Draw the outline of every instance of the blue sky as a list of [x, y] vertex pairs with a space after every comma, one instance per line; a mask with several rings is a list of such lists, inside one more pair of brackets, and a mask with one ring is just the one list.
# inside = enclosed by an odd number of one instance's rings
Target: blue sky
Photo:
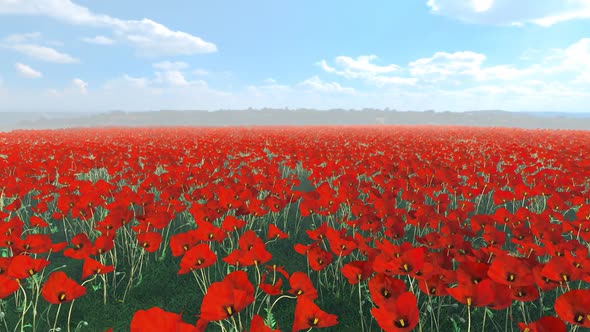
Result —
[[590, 0], [415, 0], [346, 2], [336, 1], [200, 1], [30, 0], [0, 0], [0, 110], [102, 110], [215, 109], [279, 107], [347, 108], [377, 107], [404, 110], [459, 110], [500, 109], [514, 111], [590, 111]]

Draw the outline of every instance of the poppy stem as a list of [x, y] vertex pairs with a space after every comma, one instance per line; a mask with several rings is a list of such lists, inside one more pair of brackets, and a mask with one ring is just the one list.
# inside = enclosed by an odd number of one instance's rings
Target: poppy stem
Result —
[[[19, 283], [19, 285], [20, 287], [23, 292], [23, 300], [22, 304], [23, 310], [22, 308], [21, 323], [21, 332], [25, 331], [24, 330], [24, 320], [27, 309], [27, 298], [25, 289], [21, 286], [23, 285]], [[18, 324], [17, 325], [18, 327]]]
[[106, 277], [105, 275], [101, 275], [101, 278], [103, 282], [103, 305], [106, 305], [107, 299], [107, 286]]
[[70, 325], [72, 310], [75, 300], [72, 300], [70, 306], [68, 313], [67, 324], [67, 331], [70, 332]]
[[33, 309], [33, 321], [32, 328], [33, 326], [33, 331], [36, 331], [36, 323], [37, 307], [40, 291], [40, 283], [39, 279], [34, 278], [34, 284], [36, 293], [35, 297], [35, 301]]
[[522, 313], [523, 319], [523, 321], [526, 325], [527, 323], [527, 319], [525, 309], [524, 302], [522, 301], [520, 301], [520, 308]]
[[238, 316], [239, 331], [242, 331], [243, 329], [243, 327], [241, 319], [241, 314], [239, 311], [237, 316]]
[[231, 319], [231, 321], [233, 326], [235, 330], [236, 331], [240, 331], [240, 330], [237, 325], [235, 319], [235, 318], [232, 314]]
[[470, 332], [471, 330], [471, 305], [468, 305], [468, 327], [467, 332]]
[[364, 323], [364, 318], [362, 304], [361, 284], [359, 281], [358, 285], [358, 289], [359, 305], [359, 310], [361, 327], [361, 331], [365, 332]]
[[488, 310], [486, 306], [484, 309], [484, 313], [482, 321], [482, 332], [486, 331], [485, 330], [485, 327], [487, 314], [487, 310]]
[[61, 307], [61, 303], [60, 303], [57, 310], [55, 319], [53, 327], [51, 331], [54, 332], [56, 331], [57, 322], [58, 320]]

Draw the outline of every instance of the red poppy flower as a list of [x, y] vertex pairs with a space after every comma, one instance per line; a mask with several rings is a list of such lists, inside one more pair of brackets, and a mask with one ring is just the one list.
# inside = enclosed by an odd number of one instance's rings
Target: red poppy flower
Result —
[[175, 235], [170, 236], [170, 241], [169, 245], [173, 256], [176, 257], [181, 256], [192, 247], [197, 244], [198, 240], [195, 233], [195, 230], [191, 230], [186, 232], [174, 234]]
[[307, 252], [307, 256], [309, 263], [310, 267], [315, 271], [320, 271], [322, 270], [333, 261], [333, 256], [331, 253], [324, 250], [318, 246], [312, 246]]
[[396, 299], [403, 293], [407, 291], [407, 287], [404, 281], [387, 275], [382, 273], [378, 273], [370, 279], [368, 285], [372, 301], [379, 307], [387, 306], [395, 302]]
[[13, 258], [14, 257], [0, 257], [0, 276], [2, 275], [6, 275], [10, 264]]
[[341, 269], [342, 274], [345, 276], [350, 284], [356, 284], [369, 278], [373, 274], [372, 263], [371, 261], [362, 261], [352, 261], [343, 265]]
[[326, 237], [328, 240], [331, 252], [338, 256], [347, 256], [351, 254], [357, 247], [356, 241], [351, 237], [343, 236], [343, 232], [339, 232], [329, 227], [326, 232]]
[[564, 322], [557, 317], [549, 316], [544, 316], [534, 322], [527, 324], [520, 322], [518, 324], [519, 329], [523, 332], [566, 332], [566, 326]]
[[583, 271], [575, 267], [570, 258], [566, 256], [567, 257], [561, 257], [555, 256], [550, 259], [544, 266], [541, 271], [541, 276], [545, 277], [550, 280], [560, 283], [567, 283], [571, 281], [576, 281], [582, 279], [583, 275]]
[[476, 284], [471, 283], [463, 284], [458, 284], [457, 287], [451, 288], [447, 288], [447, 291], [454, 299], [463, 304], [474, 307], [485, 306], [492, 302], [493, 298], [492, 281], [488, 279], [486, 279]]
[[254, 301], [254, 287], [248, 279], [246, 272], [242, 271], [236, 271], [227, 275], [222, 281], [212, 283], [209, 287], [201, 305], [201, 318], [208, 321], [217, 321], [229, 318], [245, 308]]
[[388, 270], [391, 270], [393, 275], [407, 275], [413, 272], [421, 269], [425, 262], [425, 248], [419, 247], [405, 251], [398, 257], [394, 257], [388, 264]]
[[16, 243], [15, 248], [18, 251], [37, 254], [40, 254], [48, 252], [53, 249], [53, 247], [50, 236], [46, 234], [27, 234], [23, 240]]
[[510, 287], [511, 294], [514, 300], [525, 302], [530, 302], [538, 299], [540, 294], [537, 287], [534, 285], [530, 286], [514, 286]]
[[212, 224], [213, 223], [203, 221], [199, 221], [197, 224], [197, 228], [194, 234], [196, 239], [200, 241], [215, 241], [219, 242], [223, 241], [226, 237], [226, 233], [219, 228]]
[[59, 304], [72, 301], [86, 294], [86, 288], [67, 276], [64, 271], [58, 271], [50, 274], [48, 278], [41, 289], [41, 294], [46, 301], [52, 304]]
[[306, 330], [312, 328], [320, 328], [333, 326], [338, 324], [337, 317], [336, 315], [327, 313], [321, 309], [307, 297], [299, 297], [296, 306], [292, 331], [297, 332], [295, 331]]
[[187, 273], [191, 271], [204, 268], [215, 264], [217, 257], [214, 252], [210, 249], [209, 245], [205, 243], [201, 243], [192, 248], [187, 251], [182, 258], [180, 264], [180, 270], [178, 271], [178, 275]]
[[531, 268], [526, 260], [506, 255], [495, 258], [487, 272], [489, 277], [489, 278], [498, 283], [514, 286], [529, 286], [535, 284]]
[[419, 280], [419, 286], [422, 292], [430, 296], [444, 296], [448, 295], [447, 289], [450, 282], [450, 278], [448, 276], [449, 272], [443, 272], [443, 274], [436, 274], [432, 275], [427, 279], [423, 280]]
[[280, 330], [278, 329], [274, 329], [274, 330], [269, 327], [265, 325], [264, 319], [259, 315], [255, 314], [253, 317], [250, 324], [250, 328], [249, 332], [280, 332]]
[[231, 232], [236, 231], [241, 228], [247, 224], [246, 221], [237, 218], [231, 215], [227, 215], [224, 219], [221, 225], [221, 229], [225, 232], [227, 233]]
[[72, 238], [71, 243], [72, 247], [64, 250], [63, 255], [70, 258], [77, 259], [81, 260], [87, 257], [91, 254], [92, 244], [88, 237], [85, 233], [79, 233]]
[[488, 271], [490, 266], [484, 263], [470, 262], [462, 262], [458, 267], [456, 273], [456, 278], [459, 283], [470, 283], [477, 284], [483, 280], [488, 279]]
[[4, 275], [0, 275], [0, 299], [4, 299], [6, 298], [15, 292], [19, 289], [19, 283], [14, 279], [8, 277]]
[[49, 261], [44, 258], [35, 259], [27, 255], [20, 255], [13, 257], [8, 268], [7, 272], [7, 276], [16, 279], [24, 279], [34, 275], [39, 272], [49, 264]]
[[413, 293], [409, 292], [404, 292], [395, 299], [390, 305], [377, 308], [372, 308], [371, 312], [380, 327], [387, 332], [402, 332], [411, 331], [419, 322], [419, 310], [417, 306], [417, 300]]
[[279, 229], [277, 226], [272, 223], [269, 223], [267, 234], [267, 240], [274, 239], [283, 239], [288, 238], [288, 234]]
[[265, 293], [272, 296], [280, 295], [282, 292], [282, 287], [283, 279], [279, 278], [272, 283], [265, 283], [268, 273], [264, 273], [261, 282], [259, 285], [260, 289]]
[[560, 296], [555, 300], [554, 309], [558, 316], [563, 320], [573, 325], [590, 328], [590, 290], [586, 289], [579, 289], [575, 290], [572, 290], [565, 293]]
[[493, 300], [487, 304], [487, 307], [494, 310], [503, 310], [509, 308], [512, 303], [514, 299], [511, 286], [510, 286], [493, 282], [491, 288], [492, 288]]
[[137, 240], [139, 245], [146, 251], [151, 253], [156, 252], [159, 248], [162, 241], [162, 235], [157, 232], [147, 232], [141, 233], [136, 235]]
[[298, 297], [306, 297], [313, 301], [317, 298], [318, 294], [316, 289], [313, 284], [308, 275], [302, 272], [296, 271], [290, 276], [289, 281], [291, 288], [288, 292], [297, 296]]
[[30, 226], [31, 227], [35, 227], [44, 228], [49, 226], [49, 224], [45, 221], [39, 217], [34, 215], [35, 216], [31, 216], [29, 220]]
[[94, 241], [94, 245], [93, 245], [91, 254], [94, 255], [99, 255], [104, 254], [108, 252], [114, 248], [114, 235], [101, 235]]
[[273, 257], [266, 249], [264, 243], [261, 245], [251, 245], [247, 247], [250, 249], [242, 249], [240, 248], [236, 249], [223, 259], [226, 263], [234, 265], [245, 266], [249, 266], [262, 264], [267, 262]]
[[88, 277], [92, 275], [99, 274], [106, 274], [114, 271], [114, 266], [111, 265], [109, 266], [102, 265], [101, 263], [91, 258], [86, 258], [85, 260], [84, 258], [84, 263], [82, 269], [82, 279], [86, 279]]
[[254, 231], [250, 230], [241, 235], [238, 241], [239, 248], [234, 250], [231, 254], [223, 259], [229, 264], [238, 264], [242, 266], [247, 266], [263, 264], [269, 261], [273, 256], [267, 251], [265, 242], [258, 237]]
[[327, 222], [320, 225], [320, 226], [313, 230], [306, 230], [306, 232], [310, 239], [313, 240], [319, 241], [323, 240], [326, 236], [326, 232], [328, 228]]
[[136, 311], [132, 319], [130, 327], [130, 332], [162, 332], [166, 331], [183, 332], [194, 332], [198, 331], [196, 327], [184, 322], [180, 314], [168, 312], [158, 307], [154, 307], [147, 310], [140, 310]]

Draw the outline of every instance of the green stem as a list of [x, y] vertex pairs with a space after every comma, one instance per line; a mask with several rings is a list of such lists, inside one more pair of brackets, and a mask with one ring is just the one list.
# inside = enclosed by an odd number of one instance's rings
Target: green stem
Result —
[[58, 307], [54, 323], [52, 330], [52, 332], [55, 332], [56, 330], [57, 323], [61, 307], [61, 302], [58, 306]]
[[67, 324], [67, 331], [70, 332], [70, 324], [72, 311], [75, 300], [72, 300], [68, 313]]

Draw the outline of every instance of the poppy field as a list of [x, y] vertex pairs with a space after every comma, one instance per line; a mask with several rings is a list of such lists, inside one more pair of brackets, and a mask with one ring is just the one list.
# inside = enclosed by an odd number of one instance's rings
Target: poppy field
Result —
[[536, 332], [585, 331], [590, 325], [590, 131], [424, 126], [173, 128], [19, 130], [0, 134], [0, 331], [316, 331], [515, 331]]

